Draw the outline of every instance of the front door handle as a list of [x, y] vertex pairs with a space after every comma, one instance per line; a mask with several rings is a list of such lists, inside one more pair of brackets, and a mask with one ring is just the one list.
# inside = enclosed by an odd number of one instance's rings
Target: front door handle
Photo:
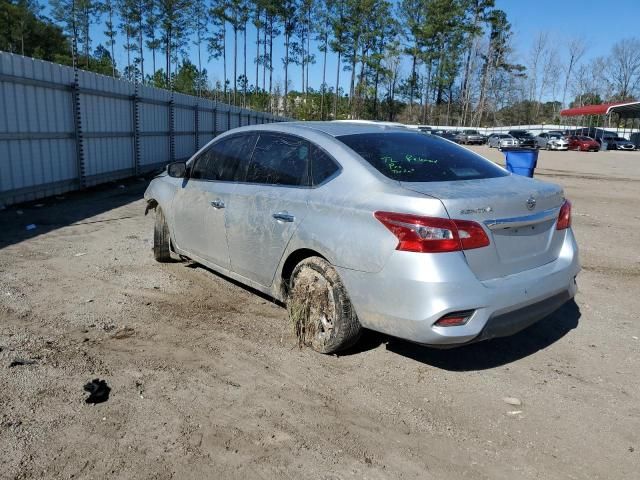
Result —
[[294, 215], [292, 215], [285, 211], [275, 213], [272, 215], [274, 219], [284, 222], [294, 222], [295, 218]]
[[225, 207], [225, 206], [224, 202], [220, 199], [216, 199], [210, 203], [212, 207], [213, 207], [216, 209], [221, 209]]

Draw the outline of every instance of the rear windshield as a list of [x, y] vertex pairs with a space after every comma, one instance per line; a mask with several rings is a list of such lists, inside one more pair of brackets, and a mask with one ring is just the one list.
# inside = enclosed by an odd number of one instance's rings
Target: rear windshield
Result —
[[508, 173], [482, 157], [468, 150], [441, 138], [410, 133], [391, 132], [385, 133], [344, 135], [337, 138], [360, 155], [365, 160], [385, 176], [394, 180], [406, 182], [428, 182], [479, 179], [507, 176]]

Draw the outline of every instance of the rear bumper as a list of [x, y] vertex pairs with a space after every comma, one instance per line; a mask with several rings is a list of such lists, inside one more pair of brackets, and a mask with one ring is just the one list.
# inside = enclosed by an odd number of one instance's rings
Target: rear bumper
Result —
[[473, 341], [480, 341], [512, 335], [534, 324], [548, 315], [552, 313], [572, 298], [570, 290], [566, 290], [548, 298], [514, 311], [493, 316], [487, 322], [483, 330]]
[[[579, 271], [578, 250], [571, 230], [567, 230], [560, 256], [551, 263], [509, 276], [480, 282], [470, 270], [462, 253], [458, 252], [439, 254], [419, 254], [395, 251], [382, 271], [373, 274], [337, 268], [346, 286], [361, 323], [364, 327], [418, 343], [443, 347], [454, 346], [516, 333], [550, 314], [576, 294], [577, 289], [575, 278]], [[443, 327], [433, 325], [444, 315], [461, 310], [475, 310], [465, 326]]]

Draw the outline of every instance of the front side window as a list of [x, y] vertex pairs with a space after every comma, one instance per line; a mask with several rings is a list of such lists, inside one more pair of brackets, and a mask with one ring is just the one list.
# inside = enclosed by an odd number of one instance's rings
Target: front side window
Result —
[[308, 141], [288, 135], [271, 133], [260, 133], [252, 158], [247, 170], [246, 182], [277, 185], [294, 186], [309, 186], [309, 162], [310, 146]]
[[190, 179], [216, 181], [238, 181], [246, 168], [247, 163], [255, 144], [256, 135], [252, 134], [246, 134], [225, 138], [215, 143], [197, 157], [192, 163], [190, 175]]
[[210, 148], [203, 152], [197, 157], [193, 160], [189, 176], [192, 179], [203, 179], [206, 171], [209, 160], [210, 154]]
[[347, 135], [336, 137], [357, 153], [383, 175], [394, 180], [409, 182], [428, 182], [479, 179], [507, 176], [509, 174], [489, 161], [467, 149], [435, 137], [424, 136], [411, 133], [390, 132]]

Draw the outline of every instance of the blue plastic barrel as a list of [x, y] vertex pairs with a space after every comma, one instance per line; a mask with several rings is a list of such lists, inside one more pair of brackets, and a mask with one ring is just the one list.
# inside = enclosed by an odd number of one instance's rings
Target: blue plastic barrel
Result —
[[505, 154], [506, 166], [508, 171], [521, 176], [533, 177], [534, 171], [537, 165], [538, 153], [538, 149], [524, 149], [503, 149], [503, 153]]

